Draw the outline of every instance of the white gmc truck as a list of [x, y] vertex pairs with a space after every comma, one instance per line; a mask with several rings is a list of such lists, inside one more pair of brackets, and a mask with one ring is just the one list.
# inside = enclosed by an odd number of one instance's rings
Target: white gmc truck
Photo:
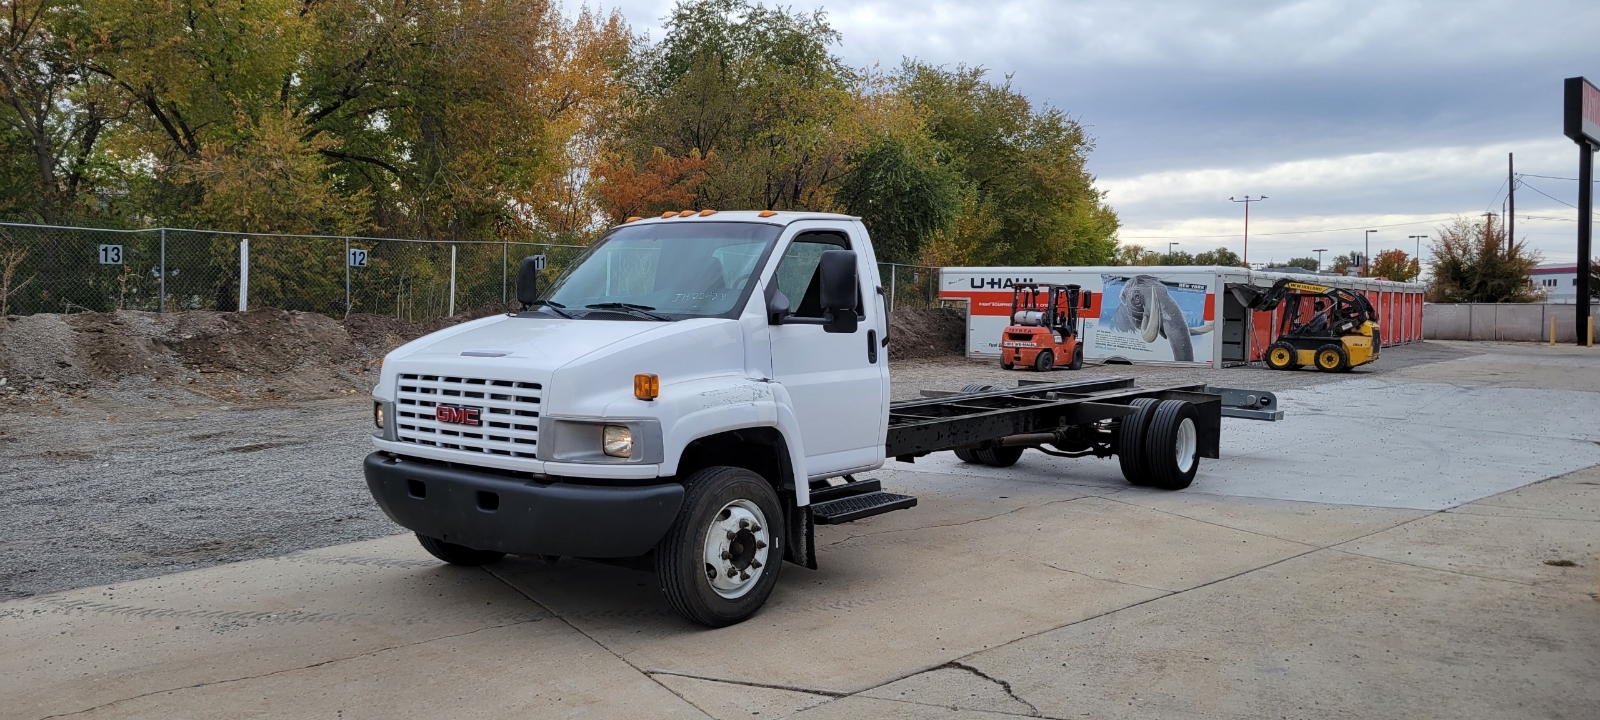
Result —
[[374, 446], [363, 467], [372, 495], [391, 520], [415, 532], [426, 551], [451, 564], [482, 565], [511, 554], [642, 560], [652, 565], [670, 607], [694, 622], [720, 627], [750, 618], [771, 594], [784, 561], [815, 569], [813, 525], [845, 522], [916, 505], [913, 497], [884, 492], [876, 480], [856, 478], [893, 457], [906, 461], [947, 449], [969, 462], [1010, 466], [1029, 448], [1057, 456], [1117, 457], [1130, 482], [1175, 490], [1189, 485], [1202, 457], [1217, 458], [1221, 414], [1270, 413], [1271, 393], [1209, 392], [1201, 385], [1138, 389], [1127, 377], [1028, 383], [1007, 389], [971, 385], [962, 393], [924, 392], [924, 399], [891, 403], [884, 294], [869, 236], [858, 218], [831, 214], [687, 211], [622, 224], [601, 237], [548, 288], [538, 289], [531, 258], [524, 261], [517, 283], [522, 311], [468, 322], [410, 342], [387, 355], [374, 395]]

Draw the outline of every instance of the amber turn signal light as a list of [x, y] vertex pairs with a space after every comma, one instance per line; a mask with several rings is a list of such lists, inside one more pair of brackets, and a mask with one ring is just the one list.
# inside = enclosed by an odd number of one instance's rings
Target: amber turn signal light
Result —
[[625, 223], [630, 223], [642, 219], [638, 216], [632, 216], [626, 219]]
[[773, 216], [777, 214], [774, 210], [764, 210], [758, 213], [758, 217], [764, 218]]
[[674, 211], [665, 211], [660, 217], [663, 219], [675, 217], [678, 214]]
[[660, 382], [658, 376], [654, 374], [642, 373], [634, 375], [634, 394], [637, 399], [649, 401], [656, 399], [659, 395]]
[[709, 216], [713, 214], [718, 211], [711, 209], [705, 209], [698, 213], [700, 217], [705, 217]]

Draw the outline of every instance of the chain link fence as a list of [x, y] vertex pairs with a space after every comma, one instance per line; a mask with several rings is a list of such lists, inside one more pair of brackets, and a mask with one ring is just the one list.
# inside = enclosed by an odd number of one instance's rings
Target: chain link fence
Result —
[[[423, 321], [514, 299], [516, 273], [524, 256], [543, 255], [546, 259], [540, 284], [547, 284], [586, 249], [580, 245], [471, 241], [458, 242], [357, 237], [250, 234], [181, 229], [120, 230], [0, 223], [0, 313], [11, 315], [139, 310], [152, 312], [268, 308], [314, 312], [341, 318], [353, 313], [379, 314], [409, 321]], [[890, 308], [937, 305], [938, 268], [880, 263]]]

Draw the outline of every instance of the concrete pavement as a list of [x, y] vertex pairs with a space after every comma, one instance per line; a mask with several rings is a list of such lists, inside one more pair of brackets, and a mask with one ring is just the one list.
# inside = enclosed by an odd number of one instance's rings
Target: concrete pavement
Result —
[[[442, 566], [402, 536], [0, 603], [0, 718], [88, 717], [594, 717], [834, 718], [1173, 717], [1595, 717], [1600, 690], [1600, 465], [1571, 472], [1553, 465], [1529, 474], [1497, 457], [1533, 446], [1572, 450], [1600, 439], [1558, 422], [1541, 431], [1472, 434], [1473, 458], [1442, 483], [1440, 473], [1395, 451], [1382, 462], [1321, 460], [1277, 471], [1319, 474], [1339, 489], [1336, 503], [1267, 496], [1271, 484], [1233, 485], [1215, 462], [1191, 490], [1169, 494], [1100, 477], [1113, 462], [1085, 460], [1059, 468], [1031, 453], [1013, 474], [921, 463], [879, 472], [886, 485], [920, 496], [919, 508], [819, 530], [820, 570], [786, 567], [769, 606], [748, 623], [711, 632], [671, 615], [647, 573], [568, 559], [552, 566], [515, 558], [482, 570]], [[1385, 388], [1351, 387], [1350, 396], [1400, 438], [1448, 438], [1475, 416], [1487, 427], [1519, 421], [1501, 405], [1482, 406], [1487, 388], [1526, 411], [1541, 409], [1532, 393], [1556, 391], [1593, 403], [1573, 374], [1596, 376], [1590, 356], [1551, 355], [1561, 363], [1524, 363], [1507, 354], [1475, 364], [1435, 363], [1388, 375]], [[1400, 414], [1374, 397], [1408, 404], [1426, 390], [1453, 411]], [[1302, 406], [1300, 431], [1362, 420]], [[1231, 453], [1267, 453], [1285, 437], [1259, 437]], [[1283, 394], [1287, 403], [1332, 403], [1340, 397]], [[1437, 490], [1465, 486], [1465, 505]]]

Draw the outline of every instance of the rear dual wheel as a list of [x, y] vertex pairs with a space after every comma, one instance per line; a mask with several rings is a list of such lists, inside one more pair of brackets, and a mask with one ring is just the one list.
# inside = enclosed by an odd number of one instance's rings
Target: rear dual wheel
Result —
[[1129, 403], [1136, 413], [1124, 417], [1118, 431], [1118, 458], [1124, 476], [1131, 484], [1173, 490], [1185, 489], [1192, 483], [1199, 466], [1197, 412], [1192, 404], [1177, 400], [1158, 401], [1151, 398], [1138, 398]]

